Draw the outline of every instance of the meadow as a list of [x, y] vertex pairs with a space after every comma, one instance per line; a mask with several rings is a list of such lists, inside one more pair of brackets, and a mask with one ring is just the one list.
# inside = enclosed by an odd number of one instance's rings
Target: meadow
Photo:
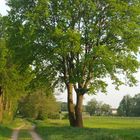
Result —
[[27, 131], [30, 124], [31, 123], [35, 123], [36, 127], [36, 132], [41, 136], [43, 140], [140, 140], [140, 118], [118, 117], [91, 117], [89, 118], [85, 118], [84, 121], [84, 128], [74, 128], [69, 126], [69, 124], [68, 120], [55, 120], [35, 121], [27, 122], [26, 120], [22, 120], [18, 119], [13, 122], [10, 124], [4, 125], [0, 125], [0, 140], [9, 140], [11, 136], [12, 132], [12, 129], [20, 126], [21, 125], [25, 124], [25, 128], [21, 130], [19, 134], [19, 140], [31, 140], [31, 137]]
[[115, 117], [90, 117], [92, 118], [88, 118], [84, 119], [84, 124], [85, 124], [84, 128], [75, 128], [69, 127], [68, 121], [66, 120], [48, 120], [45, 122], [36, 122], [37, 127], [36, 131], [41, 135], [44, 140], [140, 140], [140, 118], [135, 118]]

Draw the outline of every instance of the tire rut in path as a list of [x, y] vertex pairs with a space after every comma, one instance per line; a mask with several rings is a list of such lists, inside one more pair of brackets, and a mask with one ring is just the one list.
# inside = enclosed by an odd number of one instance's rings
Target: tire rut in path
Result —
[[12, 134], [11, 140], [18, 140], [18, 138], [19, 130], [17, 129], [15, 129]]
[[[27, 130], [30, 134], [33, 140], [42, 140], [42, 138], [35, 132], [35, 128], [34, 125], [31, 129], [27, 129]], [[20, 132], [20, 130], [23, 126], [20, 127], [15, 129], [14, 128], [12, 135], [11, 140], [18, 140], [19, 130]]]
[[31, 134], [33, 140], [42, 140], [40, 136], [34, 131], [34, 129], [30, 130], [29, 129], [29, 133]]
[[18, 135], [21, 128], [25, 126], [23, 125], [19, 127], [15, 129], [14, 128], [12, 135], [11, 140], [18, 140]]

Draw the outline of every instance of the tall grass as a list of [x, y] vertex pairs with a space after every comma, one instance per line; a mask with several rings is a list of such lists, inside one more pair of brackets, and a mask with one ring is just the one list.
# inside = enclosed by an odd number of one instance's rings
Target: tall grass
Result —
[[41, 122], [36, 122], [37, 127], [37, 131], [44, 139], [45, 140], [140, 140], [140, 118], [130, 118], [112, 117], [93, 117], [84, 120], [85, 126], [84, 128], [75, 128], [69, 127], [69, 124], [67, 120], [50, 120]]

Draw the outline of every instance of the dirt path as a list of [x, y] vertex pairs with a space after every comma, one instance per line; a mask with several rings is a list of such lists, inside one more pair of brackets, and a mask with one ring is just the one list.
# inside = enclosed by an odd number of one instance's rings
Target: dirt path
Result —
[[[40, 136], [35, 132], [35, 126], [31, 126], [33, 127], [31, 129], [27, 129], [27, 130], [30, 134], [33, 140], [42, 140]], [[11, 140], [18, 140], [18, 136], [19, 132], [21, 129], [22, 128], [24, 127], [25, 129], [25, 126], [21, 126], [21, 127], [14, 129], [12, 135]]]
[[29, 130], [29, 132], [31, 135], [33, 140], [42, 140], [42, 139], [35, 131], [35, 126], [31, 126], [33, 127]]
[[24, 128], [24, 125], [19, 127], [15, 129], [14, 128], [12, 135], [11, 140], [18, 140], [19, 129], [20, 130], [23, 126]]
[[12, 134], [11, 140], [17, 140], [18, 138], [19, 130], [17, 130], [15, 129]]
[[38, 134], [33, 130], [30, 130], [29, 132], [31, 135], [33, 140], [42, 140]]

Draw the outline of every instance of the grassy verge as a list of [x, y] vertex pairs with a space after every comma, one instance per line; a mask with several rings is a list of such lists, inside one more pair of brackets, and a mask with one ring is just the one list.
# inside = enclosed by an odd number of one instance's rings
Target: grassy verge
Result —
[[25, 124], [25, 121], [21, 119], [16, 119], [10, 123], [4, 124], [0, 124], [0, 140], [9, 140], [11, 137], [13, 130], [13, 128], [16, 128], [21, 126]]
[[91, 117], [93, 118], [86, 119], [84, 120], [85, 126], [86, 127], [82, 129], [78, 128], [75, 128], [69, 127], [68, 121], [66, 120], [50, 120], [41, 122], [41, 121], [36, 122], [37, 128], [37, 132], [42, 136], [44, 140], [66, 140], [64, 139], [71, 140], [116, 140], [140, 140], [140, 118], [130, 118], [110, 117]]
[[0, 140], [9, 140], [11, 138], [12, 134], [14, 128], [18, 128], [18, 127], [26, 125], [27, 126], [29, 126], [29, 124], [26, 120], [20, 119], [16, 119], [10, 123], [0, 124]]
[[0, 140], [6, 140], [10, 139], [12, 133], [12, 129], [4, 125], [0, 125]]

